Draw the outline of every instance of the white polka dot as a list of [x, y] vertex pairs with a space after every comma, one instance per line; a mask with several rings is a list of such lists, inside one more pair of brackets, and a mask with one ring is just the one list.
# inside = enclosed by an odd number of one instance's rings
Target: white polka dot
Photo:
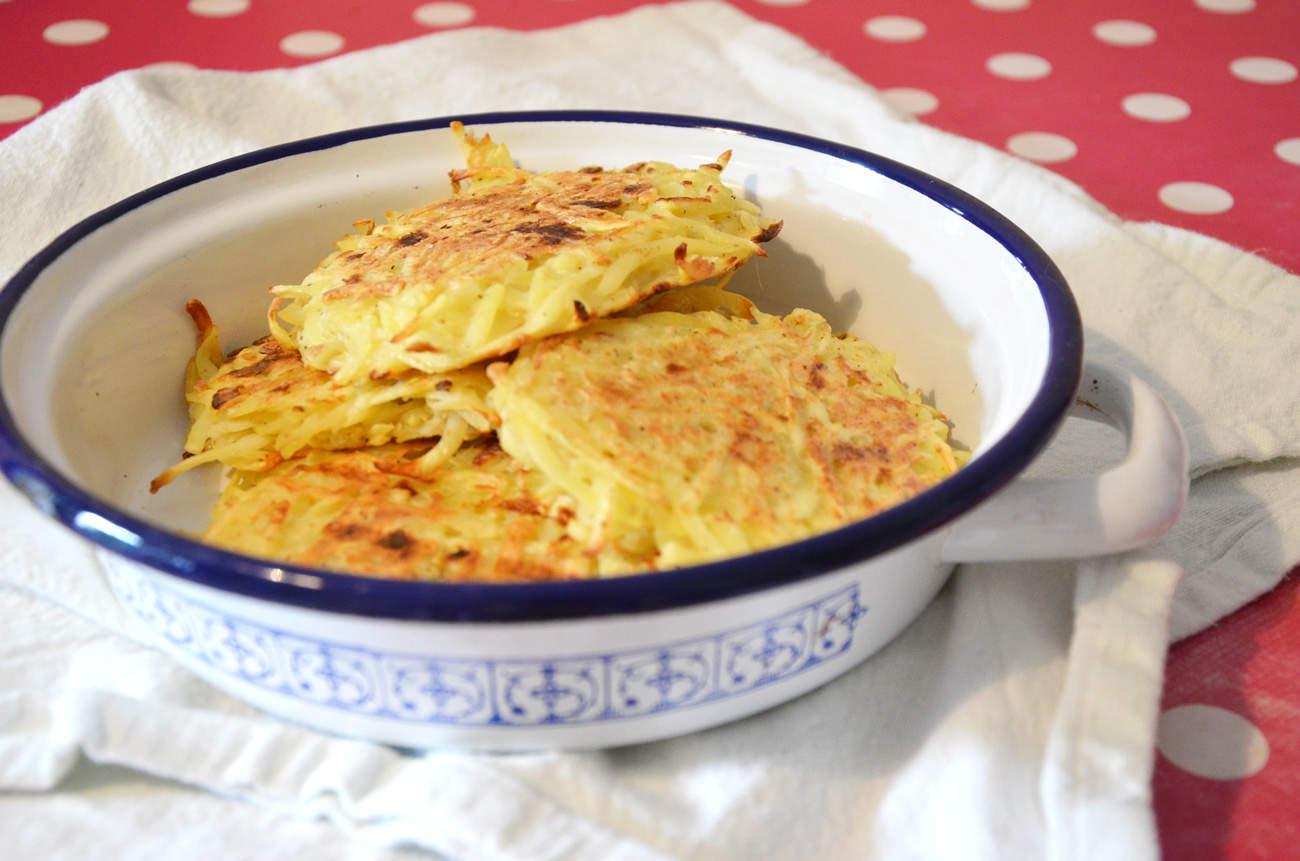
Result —
[[179, 61], [160, 61], [154, 63], [148, 64], [140, 68], [149, 70], [174, 72], [175, 71], [191, 71], [197, 68], [195, 65], [187, 62]]
[[1287, 83], [1297, 78], [1297, 67], [1284, 60], [1266, 57], [1243, 57], [1232, 61], [1229, 66], [1232, 74], [1241, 79], [1255, 83], [1268, 84]]
[[1016, 11], [1028, 8], [1030, 4], [1030, 0], [973, 0], [974, 5], [981, 8], [993, 11]]
[[902, 42], [913, 41], [924, 36], [926, 29], [924, 23], [914, 18], [902, 16], [879, 16], [865, 21], [864, 30], [869, 36], [883, 41]]
[[1136, 93], [1125, 97], [1121, 102], [1124, 112], [1135, 118], [1155, 122], [1172, 122], [1184, 119], [1191, 114], [1191, 109], [1187, 102], [1174, 96], [1157, 93]]
[[1007, 149], [1018, 156], [1038, 162], [1047, 163], [1062, 162], [1074, 157], [1078, 151], [1077, 145], [1071, 139], [1053, 133], [1043, 132], [1026, 132], [1012, 136], [1007, 142]]
[[109, 31], [108, 25], [99, 21], [87, 19], [70, 19], [50, 25], [43, 30], [43, 37], [46, 42], [59, 45], [83, 45], [93, 43], [104, 39]]
[[298, 31], [285, 37], [280, 42], [280, 50], [287, 54], [298, 57], [319, 57], [335, 53], [343, 47], [344, 43], [343, 37], [330, 31], [314, 30]]
[[935, 110], [939, 103], [937, 97], [932, 93], [923, 89], [904, 87], [889, 88], [882, 91], [881, 96], [889, 103], [902, 112], [913, 115], [922, 115], [927, 114]]
[[190, 13], [201, 17], [227, 17], [242, 14], [250, 8], [250, 0], [190, 0], [186, 7]]
[[412, 16], [417, 23], [430, 27], [452, 27], [467, 24], [475, 18], [475, 10], [467, 4], [455, 2], [435, 2], [421, 5], [415, 9]]
[[986, 68], [993, 74], [999, 77], [1018, 80], [1029, 80], [1040, 79], [1047, 76], [1051, 70], [1051, 63], [1040, 56], [1023, 53], [1005, 53], [992, 56], [986, 61]]
[[0, 95], [0, 123], [11, 123], [26, 120], [38, 114], [43, 108], [41, 101], [33, 97], [22, 95]]
[[1157, 749], [1176, 766], [1198, 776], [1222, 780], [1235, 780], [1251, 776], [1264, 767], [1270, 754], [1268, 744], [1262, 733], [1244, 717], [1228, 710], [1212, 706], [1191, 704], [1169, 709], [1160, 717], [1157, 732]]
[[1150, 26], [1144, 23], [1130, 20], [1115, 19], [1100, 22], [1093, 26], [1093, 34], [1098, 40], [1111, 45], [1128, 47], [1146, 45], [1155, 41], [1157, 36], [1156, 31]]
[[1226, 211], [1233, 206], [1234, 200], [1231, 194], [1222, 188], [1206, 183], [1191, 181], [1169, 183], [1158, 190], [1158, 197], [1165, 206], [1177, 211], [1192, 214], [1218, 214]]
[[1300, 138], [1291, 138], [1280, 141], [1276, 144], [1274, 151], [1277, 156], [1283, 160], [1293, 164], [1300, 165]]
[[1231, 14], [1252, 11], [1256, 6], [1255, 0], [1195, 0], [1195, 5], [1206, 11]]

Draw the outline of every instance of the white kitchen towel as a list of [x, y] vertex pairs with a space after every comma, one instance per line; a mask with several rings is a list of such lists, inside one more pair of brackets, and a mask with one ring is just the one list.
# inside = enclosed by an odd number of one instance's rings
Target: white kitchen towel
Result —
[[[1060, 264], [1080, 301], [1091, 357], [1133, 369], [1164, 393], [1187, 430], [1196, 478], [1185, 516], [1169, 535], [1143, 553], [1081, 564], [964, 565], [921, 617], [878, 655], [821, 690], [754, 718], [687, 737], [610, 751], [489, 756], [446, 750], [411, 753], [329, 736], [271, 719], [211, 688], [158, 652], [107, 592], [95, 552], [44, 519], [7, 487], [0, 488], [0, 797], [0, 832], [15, 858], [193, 857], [534, 859], [539, 858], [1157, 858], [1149, 781], [1166, 638], [1196, 631], [1270, 588], [1300, 556], [1300, 378], [1292, 368], [1300, 347], [1300, 279], [1214, 240], [1161, 226], [1124, 224], [1074, 186], [1048, 171], [897, 115], [868, 87], [801, 41], [721, 3], [690, 1], [530, 34], [480, 28], [437, 34], [296, 69], [255, 74], [140, 69], [99, 83], [0, 142], [0, 193], [10, 209], [0, 241], [0, 274], [6, 277], [61, 230], [129, 193], [216, 159], [287, 140], [371, 123], [501, 109], [614, 108], [692, 113], [793, 129], [870, 149], [925, 169], [983, 198], [1025, 228]], [[1032, 471], [1042, 474], [1089, 470], [1115, 454], [1113, 441], [1090, 425], [1070, 423]]]

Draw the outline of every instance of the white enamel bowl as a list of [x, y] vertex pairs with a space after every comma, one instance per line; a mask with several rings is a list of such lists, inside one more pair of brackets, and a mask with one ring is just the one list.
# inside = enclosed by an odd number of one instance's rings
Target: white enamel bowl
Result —
[[[268, 285], [301, 279], [353, 221], [441, 196], [461, 157], [443, 119], [355, 130], [260, 151], [181, 176], [124, 201], [76, 226], [35, 257], [0, 293], [0, 467], [37, 506], [101, 548], [104, 571], [124, 605], [156, 633], [158, 645], [214, 684], [268, 711], [324, 730], [407, 746], [459, 744], [498, 749], [609, 746], [678, 734], [749, 715], [824, 684], [873, 653], [916, 617], [959, 561], [1101, 554], [1138, 546], [1168, 528], [1185, 498], [1186, 470], [1181, 434], [1163, 403], [1143, 384], [1122, 371], [1083, 365], [1081, 320], [1061, 274], [1032, 240], [988, 207], [929, 176], [864, 151], [784, 132], [687, 117], [568, 111], [460, 117], [472, 128], [507, 142], [520, 164], [536, 170], [659, 159], [692, 166], [734, 151], [725, 177], [785, 223], [784, 231], [732, 282], [771, 312], [803, 305], [896, 354], [902, 377], [934, 398], [975, 456], [959, 474], [905, 504], [832, 533], [742, 558], [688, 569], [593, 582], [511, 585], [457, 585], [391, 582], [278, 564], [212, 549], [178, 534], [202, 529], [219, 475], [199, 470], [151, 497], [148, 480], [176, 458], [186, 425], [179, 380], [195, 339], [184, 301], [201, 298], [233, 347], [263, 334]], [[1073, 407], [1120, 427], [1128, 443], [1124, 462], [1104, 475], [1052, 482], [1015, 480]]]

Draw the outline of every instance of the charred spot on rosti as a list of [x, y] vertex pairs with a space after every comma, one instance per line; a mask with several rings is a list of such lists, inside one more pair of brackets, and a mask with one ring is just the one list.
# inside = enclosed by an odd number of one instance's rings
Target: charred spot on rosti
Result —
[[557, 221], [522, 224], [511, 228], [512, 232], [518, 233], [531, 234], [539, 237], [541, 242], [547, 245], [558, 245], [566, 241], [579, 239], [586, 235], [585, 231], [579, 227]]
[[375, 544], [385, 549], [402, 552], [410, 552], [414, 543], [413, 539], [402, 529], [396, 529], [379, 538]]

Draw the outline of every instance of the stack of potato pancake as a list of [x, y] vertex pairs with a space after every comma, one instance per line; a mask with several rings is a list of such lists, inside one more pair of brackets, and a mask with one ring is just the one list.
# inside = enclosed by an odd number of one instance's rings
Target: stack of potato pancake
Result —
[[429, 205], [360, 223], [300, 284], [273, 286], [266, 336], [226, 357], [207, 311], [198, 301], [186, 306], [200, 334], [184, 383], [191, 421], [183, 459], [152, 482], [154, 491], [199, 464], [219, 462], [230, 470], [204, 539], [226, 548], [279, 561], [391, 578], [499, 582], [598, 577], [678, 567], [752, 552], [856, 521], [917, 493], [953, 472], [964, 458], [949, 445], [947, 421], [894, 373], [892, 356], [831, 328], [812, 310], [768, 315], [725, 287], [726, 279], [781, 229], [721, 180], [730, 154], [691, 170], [660, 162], [535, 173], [516, 167], [506, 146], [452, 124], [468, 165], [451, 173], [451, 195]]

